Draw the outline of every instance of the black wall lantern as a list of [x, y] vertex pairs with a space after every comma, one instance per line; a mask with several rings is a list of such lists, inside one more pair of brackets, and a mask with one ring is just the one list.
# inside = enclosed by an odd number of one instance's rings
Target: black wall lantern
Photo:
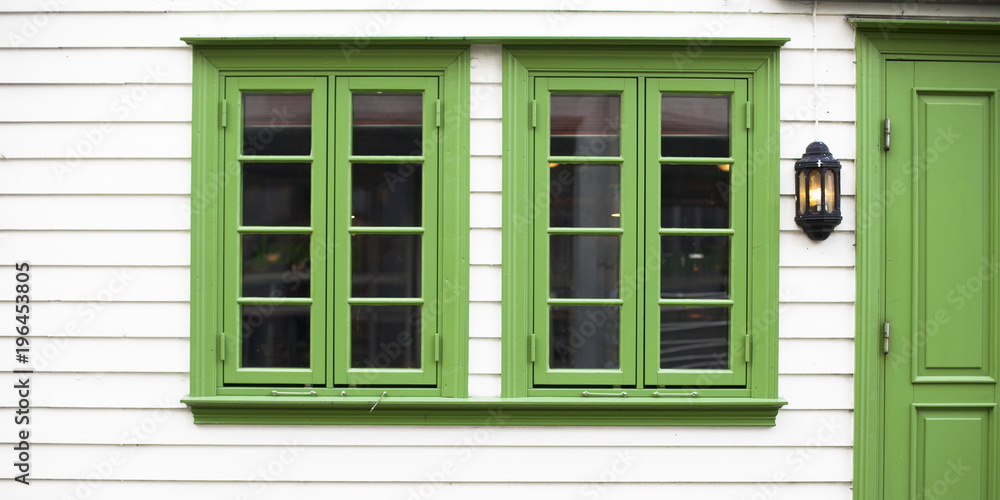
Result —
[[812, 240], [825, 240], [842, 220], [840, 204], [841, 163], [833, 157], [825, 143], [821, 142], [813, 142], [808, 146], [804, 155], [795, 164], [796, 198], [796, 222]]

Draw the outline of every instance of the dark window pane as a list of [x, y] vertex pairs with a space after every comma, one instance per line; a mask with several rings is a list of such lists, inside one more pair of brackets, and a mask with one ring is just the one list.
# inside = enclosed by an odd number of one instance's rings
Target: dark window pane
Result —
[[364, 234], [352, 236], [352, 296], [357, 297], [381, 297], [385, 298], [420, 297], [420, 272], [421, 254], [420, 249], [421, 235], [394, 235]]
[[726, 236], [661, 236], [661, 298], [728, 298], [730, 237]]
[[244, 234], [242, 238], [243, 252], [243, 282], [242, 297], [310, 297], [310, 269], [309, 254], [310, 235], [278, 235]]
[[422, 154], [422, 94], [402, 94], [376, 93], [366, 94], [356, 93], [352, 95], [353, 117], [353, 144], [352, 155], [405, 155], [418, 156]]
[[310, 363], [309, 306], [261, 305], [242, 305], [241, 309], [242, 323], [242, 367], [287, 368], [308, 368]]
[[309, 155], [311, 151], [311, 94], [244, 93], [243, 98], [243, 155]]
[[550, 240], [550, 269], [551, 298], [617, 298], [619, 286], [620, 245], [618, 235], [551, 235]]
[[396, 226], [415, 227], [421, 225], [422, 186], [422, 167], [418, 164], [353, 164], [352, 169], [352, 214], [351, 225], [356, 226]]
[[351, 306], [351, 368], [420, 368], [421, 306]]
[[552, 164], [550, 168], [550, 226], [555, 227], [618, 227], [620, 215], [620, 168], [616, 165], [598, 165]]
[[661, 169], [661, 228], [729, 228], [729, 218], [730, 164], [721, 165], [663, 165]]
[[310, 226], [310, 165], [289, 163], [283, 164], [264, 163], [260, 164], [243, 164], [243, 224], [249, 226]]
[[690, 95], [666, 95], [661, 96], [661, 155], [667, 157], [729, 157], [730, 96]]
[[618, 306], [550, 306], [550, 341], [549, 364], [552, 369], [617, 369], [619, 365], [619, 336], [620, 310]]
[[665, 369], [729, 369], [729, 309], [722, 307], [661, 307], [661, 324], [660, 368]]
[[551, 99], [551, 141], [550, 156], [620, 156], [620, 95], [614, 94], [607, 95], [583, 94], [552, 94]]

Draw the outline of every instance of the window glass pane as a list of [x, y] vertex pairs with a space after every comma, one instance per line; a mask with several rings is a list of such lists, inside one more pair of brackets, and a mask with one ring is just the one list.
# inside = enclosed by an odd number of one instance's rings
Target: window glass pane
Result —
[[660, 364], [661, 369], [729, 369], [729, 308], [721, 307], [661, 307]]
[[243, 155], [309, 155], [311, 151], [311, 94], [245, 93], [243, 97]]
[[352, 169], [352, 208], [351, 225], [356, 226], [394, 226], [417, 227], [421, 225], [422, 177], [422, 169], [420, 164], [353, 164]]
[[354, 93], [352, 97], [353, 119], [352, 123], [353, 143], [352, 155], [401, 155], [418, 156], [422, 154], [422, 94], [362, 93]]
[[243, 225], [252, 226], [310, 226], [310, 165], [304, 163], [260, 164], [248, 163], [243, 165]]
[[243, 255], [243, 280], [242, 297], [310, 297], [310, 271], [309, 252], [310, 235], [285, 235], [245, 234], [242, 237]]
[[596, 165], [562, 164], [552, 163], [550, 167], [550, 226], [555, 227], [618, 227], [620, 216], [620, 170], [618, 165]]
[[263, 305], [242, 305], [241, 309], [242, 323], [242, 367], [287, 368], [308, 368], [310, 363], [309, 306]]
[[620, 252], [619, 236], [614, 235], [550, 235], [550, 293], [552, 298], [617, 298], [619, 293], [619, 274]]
[[377, 234], [352, 235], [352, 297], [381, 297], [386, 298], [417, 297], [421, 296], [420, 285], [420, 251], [421, 235]]
[[730, 164], [718, 165], [663, 165], [661, 169], [661, 228], [729, 228], [729, 220]]
[[551, 141], [550, 156], [620, 156], [620, 94], [551, 94]]
[[728, 298], [730, 237], [726, 236], [661, 236], [661, 298]]
[[730, 96], [690, 95], [674, 95], [664, 94], [661, 98], [661, 157], [729, 157]]
[[351, 306], [351, 368], [420, 368], [420, 342], [421, 306], [412, 306], [396, 305], [392, 306]]
[[616, 306], [550, 306], [550, 338], [549, 367], [555, 369], [615, 369], [619, 367], [619, 336], [620, 308]]

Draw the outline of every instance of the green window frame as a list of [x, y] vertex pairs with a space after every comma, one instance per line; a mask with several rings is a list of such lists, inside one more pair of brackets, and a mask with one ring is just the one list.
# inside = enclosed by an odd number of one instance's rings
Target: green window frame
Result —
[[[737, 47], [721, 42], [692, 55], [688, 46], [638, 46], [592, 47], [543, 45], [506, 47], [504, 70], [504, 186], [503, 396], [543, 401], [555, 408], [612, 405], [657, 410], [657, 417], [676, 424], [700, 418], [745, 426], [770, 421], [784, 401], [777, 397], [778, 143], [778, 39], [769, 44], [756, 40]], [[728, 224], [676, 227], [661, 220], [661, 176], [665, 168], [676, 166], [728, 166]], [[661, 96], [728, 99], [729, 154], [661, 153]], [[552, 98], [576, 95], [618, 96], [617, 154], [608, 155], [554, 153], [558, 133]], [[662, 308], [702, 309], [729, 316], [723, 357], [712, 367], [679, 368], [661, 363]], [[725, 294], [661, 294], [661, 244], [686, 240], [713, 240], [729, 254], [714, 261], [724, 269]], [[559, 191], [554, 170], [568, 164], [594, 169], [614, 165], [619, 169], [618, 186], [604, 195], [574, 201], [579, 207], [617, 197], [617, 223], [565, 226], [555, 193]], [[592, 295], [566, 296], [564, 255], [582, 255], [583, 268], [596, 270], [590, 254], [602, 252], [600, 244], [579, 242], [574, 253], [554, 252], [555, 238], [616, 238], [603, 265], [614, 269], [614, 283]], [[619, 323], [588, 321], [616, 335], [599, 357], [570, 365], [557, 354], [568, 344], [581, 350], [599, 334], [584, 339], [586, 323], [578, 322], [576, 331], [566, 327], [566, 309], [591, 306], [616, 311]], [[588, 275], [578, 283], [601, 281]], [[573, 344], [567, 330], [583, 340]], [[582, 185], [576, 192], [594, 190]]]
[[[466, 398], [468, 345], [469, 59], [467, 46], [408, 47], [397, 44], [372, 45], [363, 51], [336, 42], [195, 39], [193, 116], [192, 203], [191, 393], [185, 399], [198, 422], [342, 422], [377, 423], [410, 419], [413, 405]], [[387, 410], [366, 418], [375, 403]]]
[[[198, 38], [184, 40], [194, 46], [192, 144], [191, 391], [182, 401], [191, 408], [195, 423], [527, 425], [772, 425], [784, 400], [777, 397], [777, 146], [778, 50], [784, 39], [717, 40], [693, 54], [687, 41], [610, 39], [592, 40], [550, 39], [374, 40], [359, 48], [350, 40], [322, 38], [266, 39]], [[678, 303], [640, 287], [630, 296], [597, 303], [626, 307], [628, 341], [617, 347], [626, 363], [619, 369], [593, 370], [584, 386], [557, 370], [539, 370], [530, 357], [549, 347], [530, 342], [536, 327], [545, 323], [535, 312], [551, 304], [536, 288], [545, 289], [546, 274], [533, 275], [532, 261], [549, 250], [534, 243], [537, 235], [621, 237], [625, 267], [640, 269], [642, 252], [653, 252], [661, 236], [706, 236], [697, 229], [662, 226], [647, 216], [654, 196], [639, 189], [658, 174], [647, 165], [650, 147], [643, 135], [656, 107], [649, 95], [668, 90], [672, 93], [746, 94], [746, 166], [732, 199], [746, 205], [745, 217], [710, 235], [731, 238], [733, 249], [745, 249], [745, 268], [733, 271], [746, 288], [723, 303], [744, 318], [752, 343], [741, 357], [742, 337], [732, 337], [732, 373], [713, 373], [724, 385], [698, 389], [698, 397], [683, 396], [692, 383], [678, 376], [700, 375], [655, 368], [640, 346], [658, 342], [659, 331], [643, 331], [656, 318], [644, 312], [666, 305], [721, 305], [707, 300]], [[469, 43], [503, 44], [503, 264], [501, 396], [468, 397], [469, 316], [470, 82]], [[553, 159], [533, 147], [548, 108], [536, 100], [536, 85], [570, 93], [614, 92], [627, 97], [621, 156], [609, 162], [622, 168], [632, 187], [622, 197], [621, 228], [581, 228], [538, 225], [533, 200], [548, 183], [533, 163]], [[353, 153], [353, 93], [421, 94], [422, 151], [384, 154]], [[309, 94], [309, 149], [271, 156], [241, 151], [242, 101], [246, 94]], [[356, 309], [421, 307], [419, 363], [405, 368], [352, 364], [350, 320]], [[292, 164], [309, 183], [308, 222], [244, 222], [242, 165]], [[354, 168], [421, 170], [420, 221], [374, 224], [351, 219]], [[308, 241], [309, 265], [293, 268], [311, 292], [283, 295], [247, 291], [242, 273], [244, 240], [258, 241], [264, 236]], [[277, 368], [234, 364], [243, 354], [241, 328], [244, 307], [286, 308], [298, 316], [297, 339], [309, 339], [294, 362]], [[383, 295], [357, 291], [353, 258], [367, 253], [357, 242], [368, 237], [410, 237], [421, 256], [419, 285]], [[608, 158], [572, 158], [587, 164], [609, 164]], [[591, 396], [624, 391], [628, 397], [583, 397], [592, 386]], [[611, 389], [652, 382], [664, 388]], [[656, 157], [653, 166], [679, 159]]]

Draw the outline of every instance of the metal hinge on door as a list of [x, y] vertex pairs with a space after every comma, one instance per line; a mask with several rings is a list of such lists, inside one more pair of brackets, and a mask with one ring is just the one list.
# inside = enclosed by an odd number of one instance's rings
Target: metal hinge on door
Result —
[[890, 323], [886, 320], [884, 323], [884, 354], [888, 354], [889, 350]]
[[226, 358], [225, 343], [225, 336], [224, 332], [220, 332], [218, 340], [219, 359], [224, 362]]
[[890, 151], [890, 121], [889, 117], [886, 117], [884, 123], [884, 147], [885, 151]]
[[228, 106], [224, 99], [220, 104], [220, 126], [225, 129], [227, 125], [227, 110]]

